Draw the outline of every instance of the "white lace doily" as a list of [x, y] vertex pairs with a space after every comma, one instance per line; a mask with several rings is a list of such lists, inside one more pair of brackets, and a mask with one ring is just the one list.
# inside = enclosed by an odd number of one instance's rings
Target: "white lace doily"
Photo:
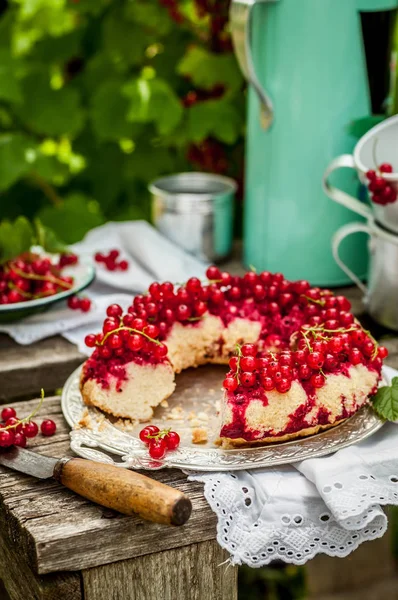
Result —
[[[230, 552], [232, 564], [246, 564], [252, 567], [263, 566], [276, 559], [295, 564], [303, 564], [319, 553], [342, 557], [346, 556], [358, 547], [362, 542], [383, 536], [387, 528], [387, 518], [380, 505], [398, 505], [398, 426], [389, 422], [374, 435], [358, 445], [343, 449], [331, 456], [308, 460], [286, 467], [229, 473], [194, 474], [189, 476], [190, 480], [203, 482], [205, 497], [218, 518], [217, 537], [219, 544]], [[397, 376], [398, 372], [387, 367], [389, 377]]]

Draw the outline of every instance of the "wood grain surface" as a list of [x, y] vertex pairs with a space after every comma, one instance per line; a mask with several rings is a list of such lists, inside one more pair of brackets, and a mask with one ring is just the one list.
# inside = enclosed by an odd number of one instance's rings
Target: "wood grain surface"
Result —
[[136, 559], [111, 564], [83, 571], [84, 600], [228, 600], [237, 600], [237, 568], [224, 563], [228, 558], [228, 554], [213, 540], [172, 550], [168, 552], [159, 552]]

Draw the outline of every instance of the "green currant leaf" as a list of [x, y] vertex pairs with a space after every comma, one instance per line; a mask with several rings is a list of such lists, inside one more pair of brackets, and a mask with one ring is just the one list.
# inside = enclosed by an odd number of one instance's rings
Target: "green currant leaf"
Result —
[[3, 220], [0, 224], [0, 263], [2, 263], [16, 257], [29, 250], [33, 243], [34, 239], [34, 232], [32, 227], [28, 220], [22, 216], [17, 218], [14, 222]]
[[243, 78], [233, 53], [225, 54], [218, 54], [212, 53], [201, 47], [192, 45], [188, 49], [186, 53], [178, 64], [177, 69], [178, 73], [189, 78], [197, 87], [205, 89], [210, 89], [219, 84], [224, 85], [230, 91], [234, 91], [241, 88], [243, 84]]
[[375, 411], [382, 417], [393, 422], [398, 419], [398, 377], [394, 377], [392, 380], [391, 386], [384, 386], [378, 389], [377, 393], [371, 399]]
[[131, 136], [133, 132], [133, 128], [131, 123], [127, 122], [126, 117], [129, 106], [129, 102], [127, 98], [121, 94], [122, 80], [107, 80], [96, 89], [91, 99], [91, 111], [90, 113], [93, 129], [98, 138], [102, 140], [113, 140], [117, 141], [121, 138], [127, 138]]
[[6, 101], [18, 103], [22, 102], [22, 94], [19, 81], [16, 75], [19, 67], [18, 61], [14, 59], [8, 49], [0, 49], [0, 99]]
[[103, 46], [107, 53], [117, 62], [123, 62], [129, 65], [137, 65], [142, 63], [145, 55], [145, 50], [153, 40], [142, 27], [135, 23], [128, 21], [125, 17], [123, 7], [116, 7], [114, 10], [108, 13], [103, 22], [102, 34], [103, 40]]
[[57, 237], [55, 233], [49, 228], [44, 226], [38, 218], [34, 220], [35, 235], [36, 239], [35, 242], [40, 246], [47, 252], [51, 253], [55, 253], [62, 252], [66, 250], [65, 244], [60, 241]]
[[232, 144], [236, 142], [243, 129], [243, 117], [235, 107], [224, 99], [220, 100], [208, 100], [203, 102], [199, 102], [188, 109], [187, 126], [188, 135], [191, 140], [195, 142], [199, 142], [210, 136], [214, 137], [225, 143]]
[[91, 229], [104, 223], [105, 220], [103, 216], [98, 202], [80, 193], [70, 193], [59, 206], [49, 206], [45, 207], [39, 211], [39, 217], [41, 222], [46, 226], [52, 229], [57, 236], [68, 244], [74, 243], [82, 239], [86, 232]]
[[15, 113], [29, 128], [38, 133], [51, 136], [66, 135], [75, 135], [82, 129], [84, 122], [84, 117], [80, 102], [80, 96], [76, 89], [66, 86], [58, 90], [51, 89], [49, 76], [46, 72], [40, 71], [36, 73], [32, 72], [21, 82], [23, 95], [23, 103], [15, 108]]
[[145, 123], [154, 122], [157, 129], [160, 134], [166, 134], [171, 132], [178, 124], [182, 118], [183, 110], [180, 100], [166, 81], [157, 78], [153, 79], [138, 78], [130, 81], [124, 85], [123, 90], [124, 95], [129, 99], [130, 103], [127, 119], [132, 122], [138, 122]]
[[31, 166], [27, 160], [27, 152], [33, 145], [27, 137], [18, 133], [12, 134], [6, 134], [0, 135], [0, 191], [8, 188], [18, 180], [29, 172]]

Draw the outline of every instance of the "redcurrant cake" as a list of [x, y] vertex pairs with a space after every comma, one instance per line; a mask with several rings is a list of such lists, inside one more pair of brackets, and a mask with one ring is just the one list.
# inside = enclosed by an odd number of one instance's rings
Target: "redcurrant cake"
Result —
[[309, 435], [342, 422], [361, 408], [375, 392], [381, 376], [382, 361], [387, 354], [353, 316], [347, 298], [313, 287], [306, 281], [289, 282], [280, 274], [247, 272], [243, 277], [234, 276], [211, 266], [207, 271], [207, 282], [192, 278], [178, 288], [169, 282], [151, 284], [147, 294], [136, 297], [125, 315], [119, 305], [108, 306], [102, 332], [86, 336], [86, 345], [95, 350], [84, 364], [81, 377], [81, 389], [84, 402], [114, 416], [145, 422], [152, 419], [154, 408], [171, 395], [175, 388], [175, 375], [184, 369], [210, 363], [230, 365], [224, 380], [219, 439], [224, 448], [267, 443]]

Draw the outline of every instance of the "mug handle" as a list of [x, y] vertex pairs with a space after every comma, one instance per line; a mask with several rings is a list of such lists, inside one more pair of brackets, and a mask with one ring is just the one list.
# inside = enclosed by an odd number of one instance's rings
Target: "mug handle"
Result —
[[371, 229], [367, 223], [353, 222], [343, 226], [333, 235], [332, 242], [332, 251], [334, 259], [339, 266], [357, 286], [366, 296], [367, 292], [367, 288], [360, 280], [357, 276], [341, 259], [339, 253], [339, 248], [342, 241], [349, 235], [359, 232], [364, 232], [371, 236]]
[[329, 181], [329, 177], [331, 173], [341, 168], [350, 168], [356, 170], [353, 155], [345, 154], [334, 159], [329, 165], [323, 175], [323, 189], [327, 196], [328, 196], [333, 200], [349, 209], [366, 218], [372, 217], [372, 213], [371, 209], [354, 197], [340, 189], [332, 185]]

